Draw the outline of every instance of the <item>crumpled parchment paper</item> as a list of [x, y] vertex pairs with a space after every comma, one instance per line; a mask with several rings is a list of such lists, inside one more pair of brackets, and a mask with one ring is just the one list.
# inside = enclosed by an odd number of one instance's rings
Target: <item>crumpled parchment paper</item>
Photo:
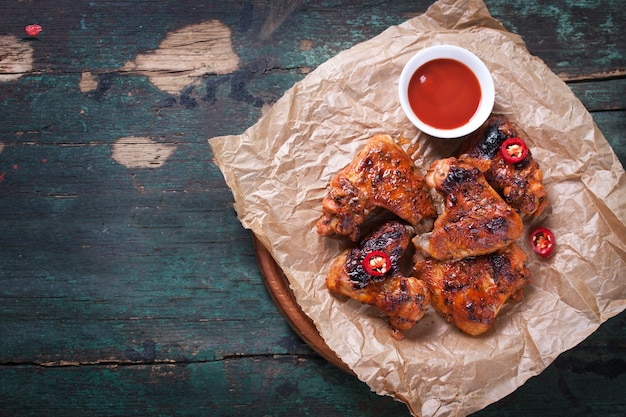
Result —
[[[491, 17], [484, 3], [478, 0], [441, 0], [432, 5], [425, 13], [333, 57], [288, 90], [258, 122], [243, 134], [210, 139], [215, 159], [233, 193], [240, 222], [255, 233], [285, 273], [299, 305], [313, 321], [324, 340], [351, 369], [377, 393], [389, 395], [406, 403], [415, 416], [465, 416], [502, 398], [547, 367], [560, 353], [573, 347], [595, 331], [602, 322], [626, 309], [626, 182], [623, 168], [592, 118], [568, 87], [538, 58], [530, 55], [521, 39]], [[466, 336], [431, 310], [400, 342], [389, 337], [387, 321], [371, 307], [331, 296], [325, 287], [325, 276], [332, 261], [347, 244], [347, 240], [319, 237], [314, 226], [321, 213], [321, 202], [331, 177], [351, 161], [367, 139], [377, 133], [387, 133], [418, 148], [413, 157], [424, 172], [433, 160], [453, 154], [460, 141], [429, 138], [412, 126], [401, 110], [395, 91], [403, 65], [422, 48], [443, 43], [463, 46], [478, 55], [492, 72], [496, 88], [495, 113], [505, 114], [527, 135], [533, 156], [541, 165], [552, 208], [525, 228], [543, 225], [555, 231], [558, 246], [553, 257], [543, 261], [530, 250], [526, 234], [519, 242], [526, 252], [533, 279], [520, 302], [507, 302], [490, 331], [479, 337]]]

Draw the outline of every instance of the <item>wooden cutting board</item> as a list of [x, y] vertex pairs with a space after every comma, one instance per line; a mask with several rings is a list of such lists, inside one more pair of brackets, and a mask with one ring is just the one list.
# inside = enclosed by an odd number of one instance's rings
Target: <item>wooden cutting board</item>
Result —
[[353, 373], [350, 369], [327, 345], [318, 332], [313, 322], [302, 310], [297, 302], [293, 293], [290, 288], [288, 280], [269, 252], [259, 240], [255, 236], [253, 240], [255, 253], [260, 270], [265, 284], [273, 300], [288, 322], [295, 332], [315, 351], [322, 357], [339, 368], [349, 373]]

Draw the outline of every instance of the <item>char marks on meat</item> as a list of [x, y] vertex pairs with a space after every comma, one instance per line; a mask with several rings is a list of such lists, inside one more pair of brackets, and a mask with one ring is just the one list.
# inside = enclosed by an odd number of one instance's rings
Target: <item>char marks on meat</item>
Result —
[[[334, 294], [351, 298], [375, 307], [389, 317], [391, 335], [398, 340], [404, 338], [403, 331], [411, 328], [424, 314], [430, 299], [429, 293], [424, 283], [416, 277], [403, 275], [400, 262], [403, 254], [410, 243], [414, 232], [413, 227], [398, 221], [391, 221], [385, 223], [365, 238], [355, 247], [347, 249], [337, 257], [331, 266], [326, 282], [327, 288]], [[392, 266], [384, 276], [376, 276], [370, 275], [363, 269], [362, 262], [366, 255], [373, 251], [381, 251], [387, 254], [391, 260]]]
[[510, 138], [519, 137], [525, 140], [512, 122], [502, 115], [494, 115], [487, 120], [484, 125], [468, 138], [461, 147], [459, 153], [459, 160], [470, 164], [480, 169], [489, 183], [505, 200], [511, 206], [523, 216], [539, 216], [549, 204], [548, 194], [543, 184], [543, 174], [538, 164], [532, 157], [531, 151], [520, 163], [510, 164], [505, 161], [500, 152], [500, 148], [503, 142]]
[[504, 248], [520, 237], [523, 231], [522, 219], [493, 189], [487, 182], [480, 170], [473, 166], [451, 158], [435, 161], [431, 166], [426, 177], [426, 182], [445, 198], [444, 210], [435, 221], [432, 232], [416, 236], [413, 241], [417, 249], [425, 256], [443, 260], [459, 259], [472, 256], [483, 255]]
[[524, 287], [531, 282], [531, 274], [525, 264], [526, 256], [517, 244], [513, 243], [497, 252], [481, 256], [451, 261], [442, 261], [431, 259], [424, 259], [415, 264], [415, 275], [426, 282], [431, 294], [431, 302], [434, 308], [448, 321], [466, 333], [474, 336], [486, 332], [493, 324], [500, 310], [508, 299], [519, 300]]

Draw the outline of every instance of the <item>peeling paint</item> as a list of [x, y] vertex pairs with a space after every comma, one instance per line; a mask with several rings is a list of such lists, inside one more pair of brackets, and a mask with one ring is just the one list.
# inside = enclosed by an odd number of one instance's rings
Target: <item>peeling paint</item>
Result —
[[239, 68], [239, 56], [233, 51], [230, 28], [217, 20], [212, 20], [200, 24], [188, 26], [180, 30], [171, 33], [161, 42], [156, 50], [137, 56], [135, 60], [125, 64], [123, 70], [145, 74], [156, 87], [170, 94], [177, 94], [186, 87], [197, 82], [204, 76], [208, 74], [216, 74], [221, 75], [231, 73]]
[[129, 168], [160, 168], [174, 152], [176, 150], [176, 146], [172, 144], [158, 142], [146, 137], [137, 137], [131, 136], [118, 139], [112, 146], [112, 157], [116, 162]]
[[88, 71], [82, 73], [79, 83], [79, 87], [80, 91], [84, 93], [96, 90], [98, 86], [98, 80], [97, 76]]
[[32, 70], [33, 60], [33, 48], [29, 43], [23, 42], [13, 35], [0, 36], [0, 82], [6, 82], [18, 79], [27, 72]]
[[304, 51], [308, 51], [312, 50], [314, 46], [314, 42], [310, 40], [306, 39], [302, 39], [300, 42], [300, 50]]

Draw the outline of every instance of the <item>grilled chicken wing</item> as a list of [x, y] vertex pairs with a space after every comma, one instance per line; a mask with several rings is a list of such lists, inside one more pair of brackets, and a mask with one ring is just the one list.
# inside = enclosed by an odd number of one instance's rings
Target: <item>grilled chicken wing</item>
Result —
[[[410, 329], [417, 321], [423, 317], [425, 310], [429, 304], [429, 295], [424, 283], [415, 277], [407, 277], [402, 274], [400, 263], [400, 259], [410, 242], [414, 232], [413, 227], [396, 221], [391, 221], [384, 224], [361, 242], [358, 247], [346, 250], [333, 262], [326, 280], [327, 287], [332, 293], [352, 298], [366, 304], [374, 306], [388, 316], [391, 328], [390, 332], [393, 337], [400, 340], [404, 337], [402, 331]], [[368, 274], [363, 266], [363, 262], [368, 253], [380, 250], [389, 256], [390, 266], [382, 277]]]
[[426, 177], [426, 183], [445, 197], [445, 207], [443, 213], [437, 218], [432, 232], [417, 236], [413, 240], [414, 245], [425, 255], [441, 260], [458, 259], [490, 253], [505, 247], [520, 237], [523, 231], [522, 219], [493, 189], [487, 182], [479, 169], [466, 163], [460, 162], [454, 158], [435, 161], [431, 166]]
[[523, 215], [534, 216], [539, 216], [549, 204], [549, 198], [542, 182], [543, 175], [538, 163], [533, 159], [530, 151], [525, 159], [518, 163], [512, 164], [506, 163], [500, 152], [500, 147], [505, 140], [515, 137], [520, 137], [518, 130], [504, 115], [494, 115], [463, 144], [459, 152], [459, 159], [477, 167], [483, 172], [486, 179], [495, 190], [502, 195], [506, 202]]
[[525, 264], [526, 256], [517, 244], [513, 243], [506, 248], [491, 254], [454, 261], [440, 261], [429, 259], [419, 261], [415, 266], [414, 275], [424, 280], [429, 288], [433, 307], [447, 320], [469, 335], [476, 335], [483, 333], [489, 329], [501, 308], [509, 298], [519, 301], [524, 287], [531, 281], [531, 274]]
[[322, 203], [322, 216], [317, 223], [317, 230], [320, 235], [327, 236], [335, 234], [346, 235], [354, 242], [359, 240], [361, 233], [360, 227], [370, 212], [378, 207], [388, 210], [409, 223], [419, 231], [429, 231], [436, 216], [436, 211], [427, 187], [410, 156], [390, 136], [380, 134], [371, 138], [365, 147], [350, 164], [335, 176]]

